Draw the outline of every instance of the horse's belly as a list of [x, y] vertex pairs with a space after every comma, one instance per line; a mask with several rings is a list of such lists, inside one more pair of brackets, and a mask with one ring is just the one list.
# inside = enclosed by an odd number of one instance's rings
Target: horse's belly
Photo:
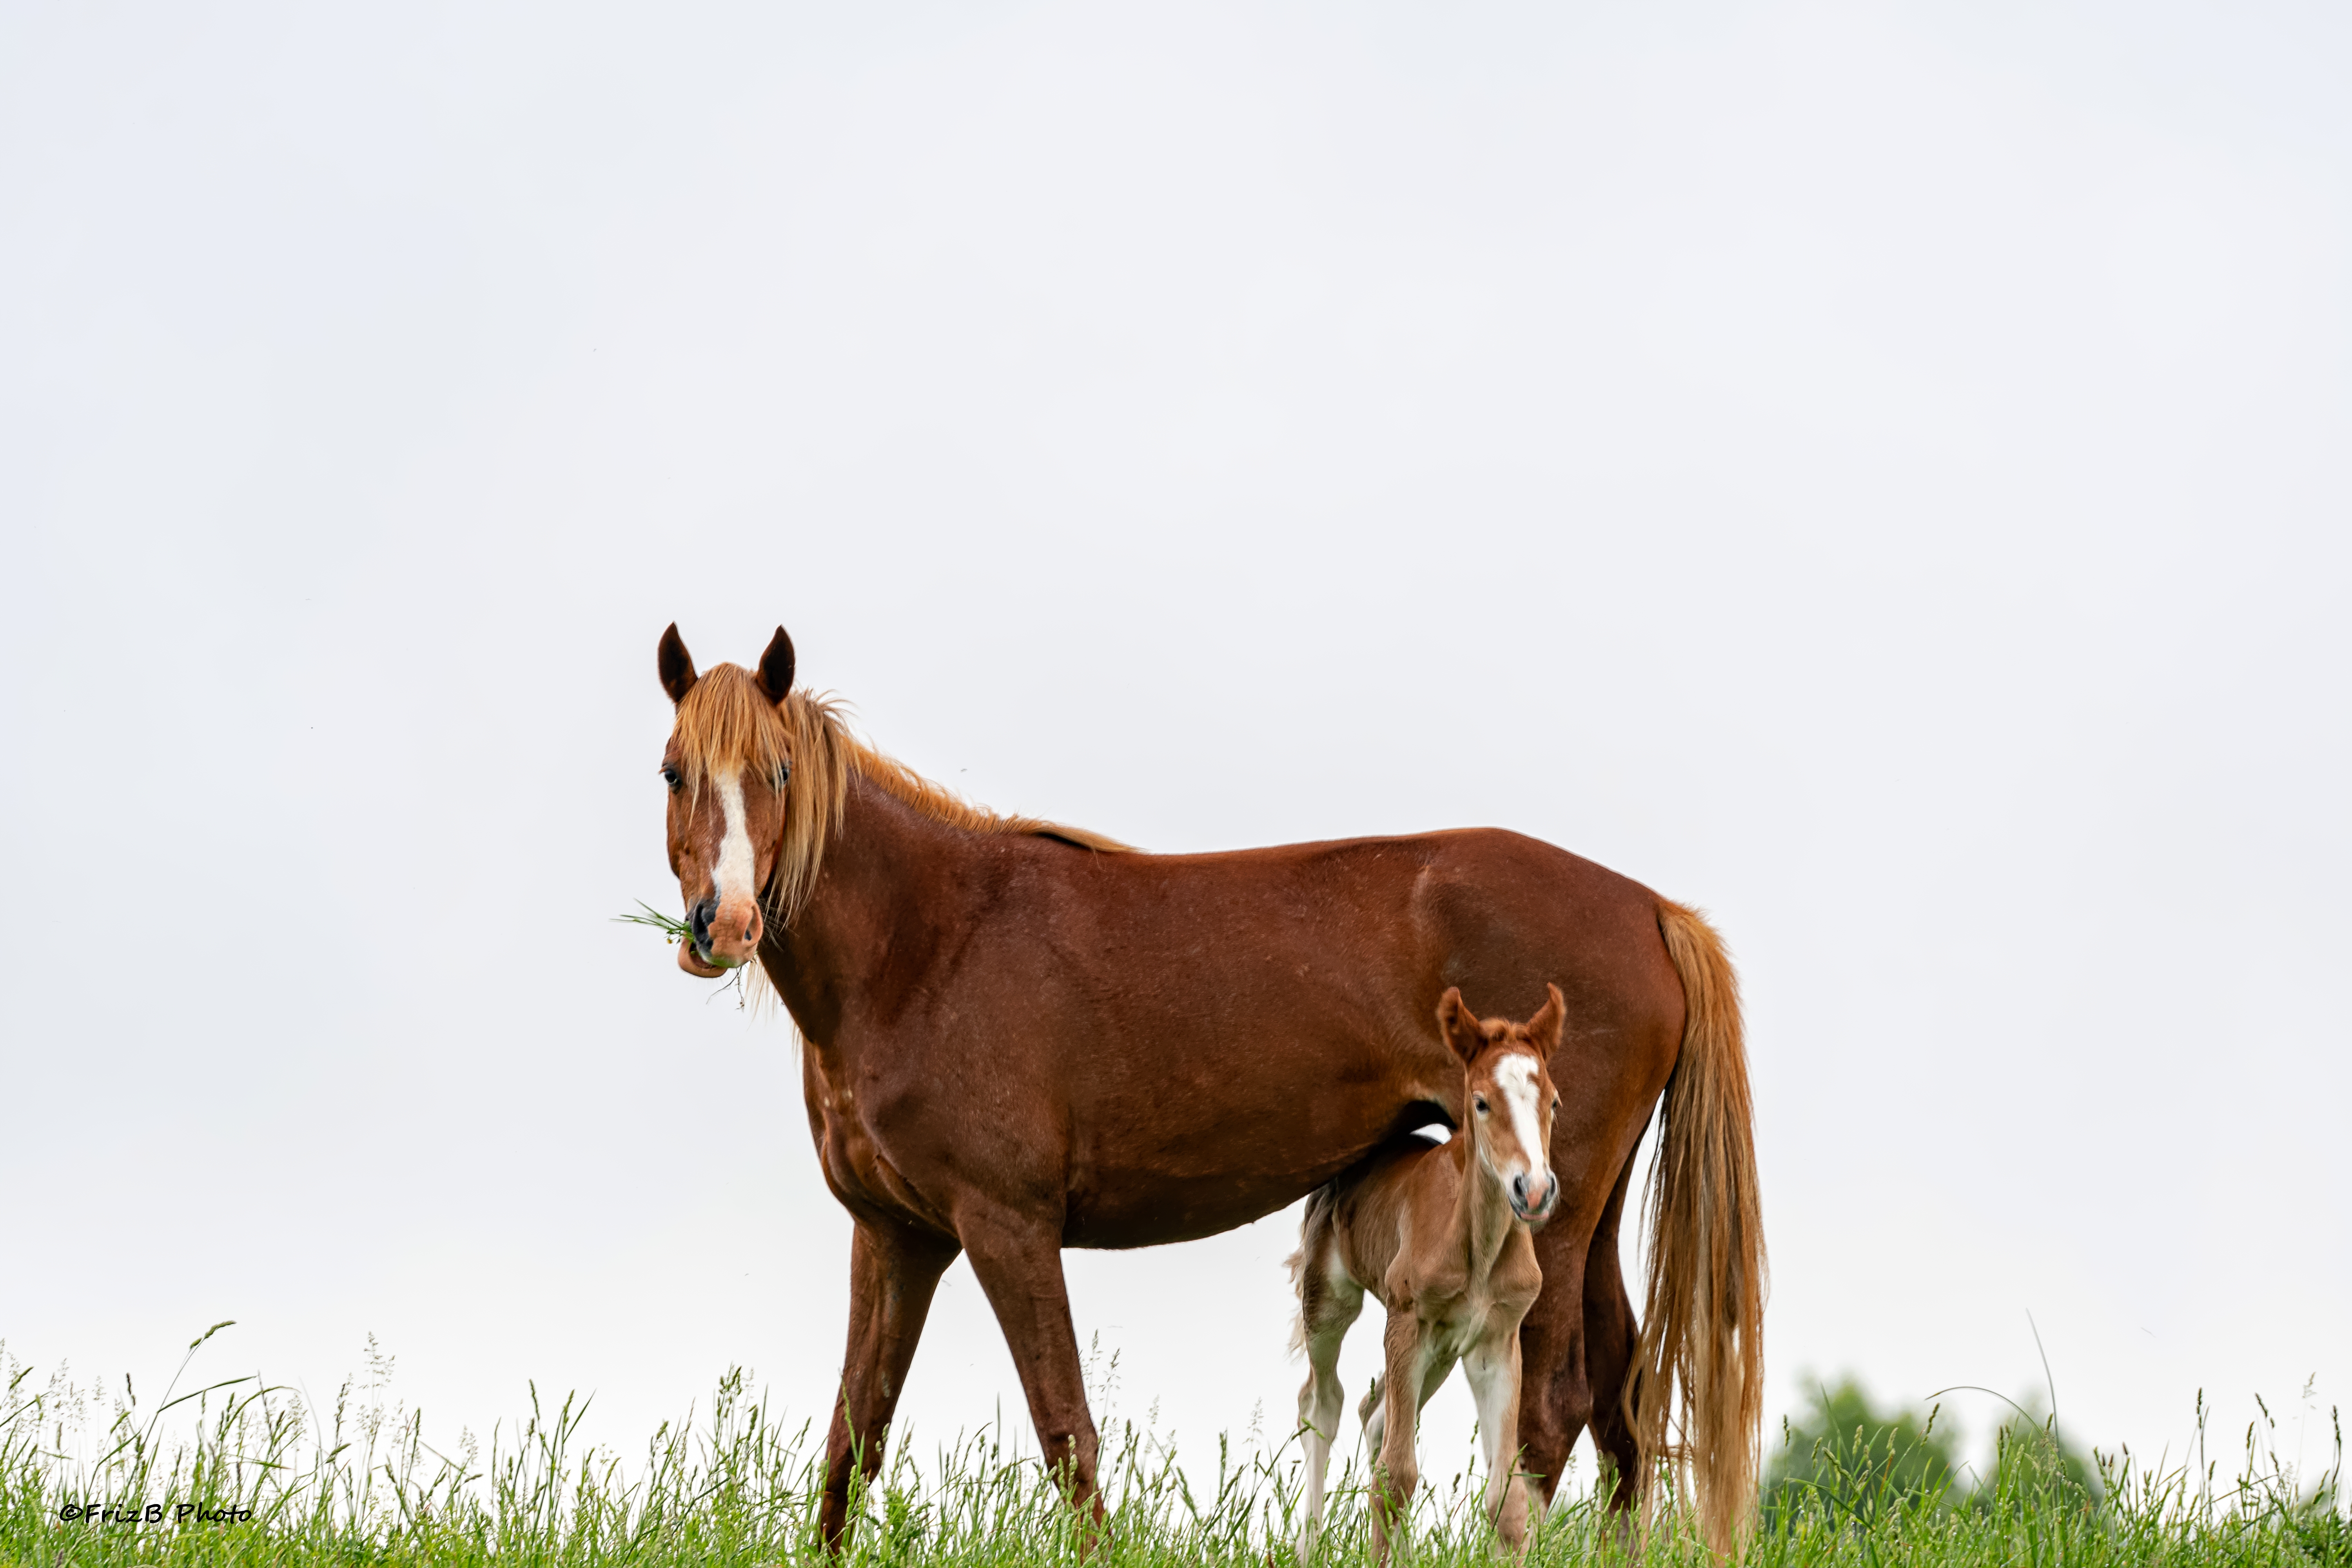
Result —
[[1292, 1173], [1231, 1176], [1190, 1181], [1109, 1177], [1098, 1187], [1072, 1194], [1066, 1215], [1064, 1245], [1089, 1248], [1129, 1248], [1199, 1239], [1235, 1228], [1282, 1209], [1310, 1193], [1320, 1180], [1303, 1180]]
[[1265, 1086], [1236, 1095], [1228, 1115], [1183, 1117], [1145, 1106], [1094, 1107], [1074, 1144], [1066, 1178], [1066, 1246], [1118, 1248], [1197, 1239], [1249, 1224], [1302, 1199], [1409, 1125], [1434, 1117], [1435, 1089], [1413, 1077], [1364, 1073], [1329, 1079], [1311, 1099], [1292, 1087]]

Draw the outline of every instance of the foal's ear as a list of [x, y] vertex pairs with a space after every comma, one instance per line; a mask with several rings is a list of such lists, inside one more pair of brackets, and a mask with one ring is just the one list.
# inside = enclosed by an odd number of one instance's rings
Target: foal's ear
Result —
[[792, 642], [784, 628], [779, 626], [758, 664], [757, 682], [772, 702], [782, 702], [791, 689], [795, 666], [795, 656]]
[[1528, 1034], [1548, 1058], [1559, 1046], [1564, 1020], [1564, 998], [1557, 984], [1547, 984], [1548, 1001], [1527, 1024]]
[[1436, 1015], [1441, 1031], [1448, 1044], [1465, 1063], [1473, 1059], [1487, 1042], [1478, 1019], [1465, 1005], [1458, 987], [1449, 987], [1439, 1001]]
[[681, 702], [698, 681], [698, 673], [674, 622], [661, 637], [658, 650], [658, 668], [661, 685], [675, 703]]

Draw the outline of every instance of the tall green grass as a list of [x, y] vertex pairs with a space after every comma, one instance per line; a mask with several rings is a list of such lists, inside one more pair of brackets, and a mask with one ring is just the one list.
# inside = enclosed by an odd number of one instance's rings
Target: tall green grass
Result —
[[[368, 1373], [345, 1384], [328, 1409], [245, 1377], [179, 1387], [147, 1400], [34, 1378], [0, 1351], [0, 1563], [34, 1568], [144, 1564], [461, 1564], [541, 1565], [761, 1564], [814, 1561], [822, 1428], [772, 1410], [733, 1372], [699, 1412], [654, 1433], [641, 1454], [625, 1457], [583, 1442], [579, 1402], [539, 1400], [517, 1424], [441, 1448], [427, 1443], [420, 1415], [385, 1399], [390, 1363], [370, 1347]], [[1990, 1474], [1964, 1498], [1912, 1485], [1866, 1440], [1824, 1444], [1770, 1511], [1746, 1560], [1769, 1565], [2352, 1564], [2352, 1533], [2337, 1506], [2335, 1468], [2307, 1482], [2282, 1463], [2257, 1423], [2231, 1480], [2216, 1466], [2151, 1472], [2126, 1455], [2099, 1457], [2100, 1484], [2085, 1489], [2022, 1437], [2003, 1442]], [[1047, 1475], [991, 1432], [936, 1448], [902, 1436], [877, 1485], [860, 1491], [851, 1563], [968, 1565], [1076, 1562], [1086, 1542]], [[1152, 1432], [1118, 1422], [1106, 1434], [1104, 1476], [1109, 1516], [1089, 1560], [1097, 1564], [1287, 1564], [1300, 1487], [1294, 1444], [1235, 1454], [1220, 1443], [1214, 1479], [1192, 1479]], [[1655, 1529], [1633, 1542], [1572, 1483], [1530, 1554], [1540, 1564], [1611, 1561], [1699, 1565], [1712, 1560], [1681, 1526], [1670, 1487]], [[1475, 1507], [1479, 1478], [1467, 1469], [1424, 1487], [1412, 1522], [1413, 1562], [1485, 1561], [1493, 1548]], [[1360, 1563], [1368, 1547], [1360, 1472], [1342, 1475], [1318, 1563]], [[1424, 1454], [1425, 1472], [1444, 1478], [1445, 1455]]]

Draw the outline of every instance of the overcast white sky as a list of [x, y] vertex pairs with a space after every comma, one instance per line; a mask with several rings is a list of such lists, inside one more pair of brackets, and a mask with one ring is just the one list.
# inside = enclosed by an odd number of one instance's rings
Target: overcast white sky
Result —
[[[978, 798], [1178, 850], [1491, 822], [1543, 836], [1714, 912], [1745, 966], [1772, 1262], [1771, 1409], [1849, 1368], [1885, 1395], [2042, 1385], [2032, 1314], [2067, 1421], [2084, 1438], [2179, 1454], [2200, 1386], [2224, 1417], [2352, 1397], [2352, 1031], [2345, 1014], [2352, 644], [2352, 17], [2334, 5], [134, 7], [13, 2], [0, 8], [0, 799], [1, 1187], [15, 1202], [0, 1338], [36, 1364], [160, 1379], [197, 1329], [234, 1317], [207, 1364], [331, 1389], [376, 1333], [440, 1434], [521, 1411], [527, 1388], [594, 1390], [600, 1434], [631, 1447], [737, 1363], [821, 1420], [841, 1354], [847, 1228], [815, 1170], [785, 1029], [745, 1021], [614, 912], [677, 900], [662, 857], [655, 637], [675, 617], [701, 661], [752, 659], [777, 621], [886, 749]], [[1080, 1331], [1120, 1356], [1117, 1406], [1192, 1446], [1290, 1413], [1285, 1216], [1190, 1247], [1070, 1258]], [[961, 1264], [940, 1301], [903, 1411], [932, 1438], [1024, 1409], [986, 1306]], [[1458, 1389], [1432, 1421], [1433, 1467], [1468, 1454]]]

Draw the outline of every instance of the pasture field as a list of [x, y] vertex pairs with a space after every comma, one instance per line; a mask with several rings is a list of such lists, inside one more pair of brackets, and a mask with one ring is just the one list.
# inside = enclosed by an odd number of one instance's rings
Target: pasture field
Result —
[[[518, 1425], [445, 1450], [428, 1445], [419, 1418], [348, 1384], [332, 1410], [307, 1411], [296, 1398], [245, 1380], [100, 1412], [96, 1397], [0, 1361], [11, 1380], [0, 1412], [0, 1563], [9, 1568], [482, 1564], [598, 1568], [813, 1563], [821, 1429], [769, 1412], [733, 1373], [692, 1419], [661, 1428], [634, 1458], [583, 1447], [577, 1403], [536, 1405]], [[1859, 1568], [2040, 1568], [2045, 1564], [2352, 1564], [2352, 1538], [2330, 1473], [2300, 1486], [2251, 1433], [2234, 1479], [2220, 1466], [2156, 1476], [2103, 1456], [2101, 1485], [2087, 1491], [2013, 1444], [1969, 1497], [1900, 1495], [1867, 1454], [1810, 1466], [1808, 1488], [1780, 1491], [1744, 1560], [1763, 1568], [1855, 1564]], [[1047, 1477], [992, 1434], [942, 1447], [914, 1435], [860, 1500], [860, 1526], [845, 1564], [959, 1567], [1079, 1561], [1079, 1532]], [[1244, 1458], [1220, 1447], [1214, 1481], [1190, 1479], [1152, 1435], [1120, 1423], [1104, 1435], [1108, 1522], [1089, 1561], [1102, 1568], [1182, 1563], [1287, 1568], [1298, 1487], [1296, 1442]], [[1580, 1498], [1555, 1510], [1530, 1552], [1534, 1563], [1706, 1564], [1713, 1561], [1667, 1507], [1644, 1542], [1628, 1544], [1570, 1478]], [[1477, 1478], [1427, 1451], [1409, 1561], [1439, 1563], [1497, 1561], [1474, 1509]], [[1360, 1468], [1340, 1478], [1318, 1564], [1368, 1562]]]

